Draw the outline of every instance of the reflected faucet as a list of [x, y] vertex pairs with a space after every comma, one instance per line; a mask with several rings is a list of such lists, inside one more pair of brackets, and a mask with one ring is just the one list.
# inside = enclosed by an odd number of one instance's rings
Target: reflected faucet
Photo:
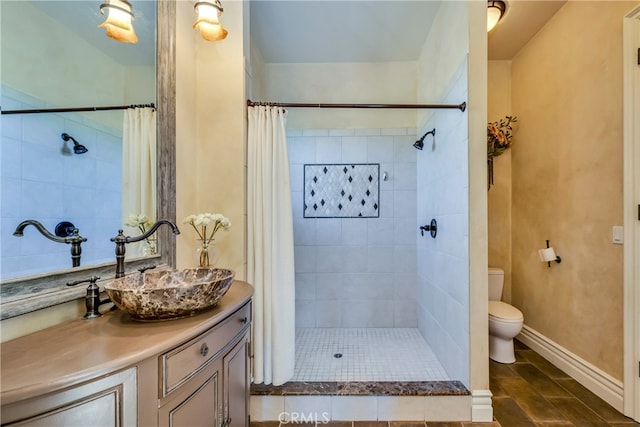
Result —
[[81, 243], [87, 241], [87, 239], [79, 235], [79, 230], [69, 223], [63, 223], [71, 225], [72, 228], [68, 229], [69, 233], [61, 235], [55, 235], [51, 233], [39, 222], [35, 220], [25, 220], [19, 224], [13, 234], [14, 236], [21, 237], [23, 236], [23, 232], [26, 227], [30, 225], [34, 226], [42, 235], [51, 240], [58, 243], [62, 243], [71, 244], [71, 250], [72, 266], [76, 267], [80, 266], [81, 252]]
[[110, 240], [116, 244], [115, 252], [116, 256], [116, 269], [115, 278], [123, 277], [125, 274], [124, 262], [126, 249], [124, 244], [138, 242], [148, 238], [162, 225], [165, 224], [171, 227], [174, 235], [181, 234], [176, 224], [171, 221], [162, 219], [158, 221], [143, 234], [133, 237], [124, 235], [122, 229], [118, 230], [118, 235], [110, 239]]

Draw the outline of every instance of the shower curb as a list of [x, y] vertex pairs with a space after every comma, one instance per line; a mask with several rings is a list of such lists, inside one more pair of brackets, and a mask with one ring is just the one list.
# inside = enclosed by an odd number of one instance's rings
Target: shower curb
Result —
[[339, 395], [378, 396], [448, 396], [471, 395], [470, 391], [459, 381], [387, 381], [379, 382], [375, 381], [369, 382], [300, 382], [294, 381], [278, 386], [259, 384], [251, 384], [250, 394], [254, 396], [286, 396], [319, 395]]

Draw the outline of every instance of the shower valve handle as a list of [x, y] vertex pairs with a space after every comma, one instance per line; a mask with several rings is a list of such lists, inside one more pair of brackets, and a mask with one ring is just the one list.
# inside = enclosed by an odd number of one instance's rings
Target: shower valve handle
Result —
[[429, 225], [424, 225], [419, 227], [421, 234], [421, 236], [424, 236], [424, 231], [429, 231], [432, 238], [435, 238], [437, 234], [437, 221], [434, 219], [432, 219]]

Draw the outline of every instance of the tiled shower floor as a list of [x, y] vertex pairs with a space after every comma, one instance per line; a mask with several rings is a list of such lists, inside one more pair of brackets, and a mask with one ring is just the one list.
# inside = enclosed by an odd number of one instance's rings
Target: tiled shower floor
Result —
[[422, 337], [418, 329], [412, 328], [297, 328], [296, 333], [296, 357], [294, 375], [291, 381], [318, 382], [323, 381], [344, 381], [351, 382], [369, 381], [373, 382], [392, 381], [448, 381], [449, 377], [431, 349]]

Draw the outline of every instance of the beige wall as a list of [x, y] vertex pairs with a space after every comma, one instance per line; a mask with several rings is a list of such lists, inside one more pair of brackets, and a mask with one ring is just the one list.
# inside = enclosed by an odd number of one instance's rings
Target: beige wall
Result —
[[[511, 171], [511, 150], [507, 150], [500, 156], [494, 159], [494, 184], [488, 192], [488, 263], [490, 267], [501, 267], [505, 272], [505, 280], [502, 297], [502, 301], [511, 302], [511, 218], [512, 196]], [[508, 115], [513, 115], [511, 105], [511, 61], [488, 61], [488, 121], [497, 121]], [[516, 130], [514, 144], [518, 143]]]
[[194, 230], [190, 230], [182, 221], [189, 214], [201, 212], [197, 200], [198, 173], [194, 165], [198, 156], [196, 148], [198, 144], [197, 122], [195, 112], [195, 107], [197, 100], [196, 63], [195, 65], [197, 33], [191, 29], [193, 17], [193, 8], [186, 2], [176, 2], [176, 146], [176, 213], [178, 225], [181, 229], [181, 233], [176, 239], [176, 263], [179, 268], [193, 265], [195, 259], [195, 249]]
[[80, 318], [86, 313], [85, 298], [77, 300], [39, 310], [3, 320], [0, 323], [0, 342], [4, 342], [65, 322]]
[[[622, 18], [637, 2], [572, 2], [567, 3], [512, 61], [512, 112], [519, 117], [517, 140], [512, 149], [513, 215], [513, 266], [512, 303], [523, 311], [526, 325], [618, 379], [623, 377], [623, 324], [622, 247], [611, 243], [612, 226], [622, 224], [622, 99], [621, 74]], [[548, 238], [564, 261], [549, 268], [538, 259], [537, 250], [543, 246]]]
[[196, 262], [197, 244], [195, 231], [181, 222], [187, 215], [203, 212], [220, 212], [230, 219], [232, 226], [228, 232], [218, 232], [212, 261], [214, 265], [235, 270], [237, 279], [245, 279], [245, 164], [245, 121], [246, 109], [244, 88], [245, 78], [243, 47], [243, 12], [244, 2], [231, 1], [226, 3], [222, 23], [229, 32], [228, 38], [220, 42], [206, 42], [190, 27], [194, 19], [193, 6], [187, 2], [178, 2], [177, 43], [177, 169], [176, 173], [177, 189], [177, 217], [182, 233], [177, 240], [177, 263], [179, 268], [194, 266]]
[[488, 331], [487, 250], [487, 199], [483, 179], [486, 175], [486, 149], [487, 95], [487, 65], [486, 6], [483, 1], [467, 1], [468, 7], [468, 104], [469, 186], [469, 281], [470, 381], [473, 399], [472, 417], [474, 421], [492, 421], [492, 411], [485, 406], [489, 388], [488, 357]]

